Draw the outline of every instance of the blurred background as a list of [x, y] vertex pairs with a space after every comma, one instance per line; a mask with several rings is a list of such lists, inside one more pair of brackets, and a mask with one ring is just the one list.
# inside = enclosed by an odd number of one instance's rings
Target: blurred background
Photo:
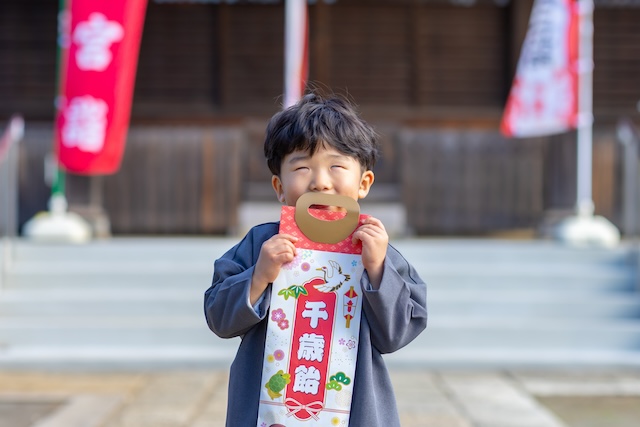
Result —
[[[546, 238], [555, 224], [575, 213], [577, 186], [576, 131], [538, 138], [506, 139], [498, 130], [529, 22], [533, 0], [309, 0], [309, 85], [317, 91], [349, 96], [380, 135], [383, 154], [375, 169], [376, 183], [361, 209], [383, 219], [394, 243], [429, 285], [429, 329], [402, 351], [385, 357], [391, 367], [404, 426], [628, 427], [637, 425], [640, 405], [640, 260], [637, 237], [640, 230], [639, 138], [640, 112], [640, 0], [595, 0], [594, 25], [592, 193], [596, 213], [612, 222], [623, 235], [616, 247], [574, 248]], [[33, 420], [49, 416], [46, 426], [67, 427], [70, 412], [92, 426], [222, 426], [226, 400], [226, 371], [239, 340], [221, 340], [209, 332], [202, 313], [202, 295], [211, 282], [213, 264], [252, 224], [279, 219], [279, 212], [262, 149], [265, 125], [283, 104], [285, 17], [283, 0], [149, 0], [145, 16], [126, 151], [120, 170], [111, 176], [66, 175], [66, 196], [71, 210], [92, 225], [94, 239], [83, 245], [49, 242], [44, 244], [20, 237], [28, 221], [46, 209], [52, 191], [49, 159], [53, 148], [57, 66], [58, 2], [49, 0], [1, 0], [0, 5], [0, 130], [6, 131], [15, 113], [24, 117], [24, 135], [15, 145], [0, 138], [0, 291], [0, 426], [31, 427], [26, 414]], [[449, 368], [466, 371], [461, 375], [444, 372]]]
[[[497, 131], [526, 31], [533, 0], [481, 0], [320, 0], [309, 2], [310, 86], [350, 96], [381, 135], [384, 156], [376, 168], [376, 184], [365, 204], [382, 207], [392, 220], [394, 235], [482, 235], [509, 230], [523, 230], [532, 236], [560, 218], [572, 213], [576, 199], [576, 132], [541, 138], [507, 140]], [[98, 233], [222, 235], [243, 233], [251, 223], [250, 214], [276, 204], [262, 150], [265, 122], [281, 108], [283, 87], [284, 5], [282, 1], [149, 0], [145, 19], [126, 154], [120, 171], [112, 176], [67, 176], [67, 197], [71, 208], [98, 227]], [[52, 148], [56, 72], [57, 2], [4, 0], [0, 6], [0, 121], [6, 124], [13, 113], [23, 114], [27, 125], [19, 153], [17, 228], [46, 207], [50, 192], [45, 179], [44, 160]], [[625, 216], [624, 179], [625, 148], [616, 137], [616, 126], [623, 116], [637, 123], [640, 94], [640, 1], [595, 0], [594, 83], [593, 198], [597, 214], [606, 217], [625, 233], [634, 233], [636, 225]]]

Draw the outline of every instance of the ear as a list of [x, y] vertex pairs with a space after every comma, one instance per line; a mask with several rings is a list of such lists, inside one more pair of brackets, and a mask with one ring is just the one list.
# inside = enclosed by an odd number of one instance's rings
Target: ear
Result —
[[360, 186], [358, 191], [358, 195], [360, 199], [365, 198], [368, 194], [371, 187], [375, 179], [374, 173], [370, 170], [366, 170], [363, 174], [361, 178]]
[[276, 194], [278, 199], [281, 203], [285, 203], [285, 197], [283, 188], [281, 180], [278, 175], [273, 175], [272, 178], [272, 186]]

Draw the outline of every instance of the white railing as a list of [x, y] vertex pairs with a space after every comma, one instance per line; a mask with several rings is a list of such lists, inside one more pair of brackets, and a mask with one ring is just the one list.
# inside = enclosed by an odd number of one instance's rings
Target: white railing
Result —
[[622, 189], [623, 199], [622, 214], [623, 230], [626, 236], [629, 240], [633, 240], [636, 254], [636, 265], [638, 270], [637, 279], [637, 288], [640, 292], [640, 135], [637, 128], [629, 118], [624, 118], [619, 121], [616, 129], [617, 137], [623, 147], [623, 172]]
[[3, 288], [7, 273], [11, 266], [13, 256], [12, 241], [17, 236], [18, 222], [18, 165], [19, 149], [18, 144], [24, 134], [24, 121], [21, 116], [16, 115], [12, 117], [6, 129], [0, 138], [0, 237], [2, 244], [0, 258], [0, 291]]

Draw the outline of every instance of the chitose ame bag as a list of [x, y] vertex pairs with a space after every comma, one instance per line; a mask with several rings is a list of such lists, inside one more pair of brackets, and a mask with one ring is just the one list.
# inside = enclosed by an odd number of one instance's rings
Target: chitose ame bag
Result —
[[[287, 206], [282, 208], [280, 232], [297, 236], [295, 259], [282, 267], [280, 274], [273, 283], [268, 320], [257, 427], [297, 427], [348, 426], [355, 372], [362, 304], [360, 281], [363, 271], [360, 242], [353, 244], [351, 235], [366, 217], [359, 215], [359, 206], [355, 200], [342, 196], [308, 193], [299, 198], [296, 208]], [[313, 205], [344, 207], [347, 213], [308, 208]]]

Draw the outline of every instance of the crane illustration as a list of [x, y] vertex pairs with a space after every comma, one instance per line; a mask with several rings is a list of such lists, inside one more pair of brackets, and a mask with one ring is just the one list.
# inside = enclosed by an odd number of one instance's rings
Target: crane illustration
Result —
[[320, 291], [326, 293], [335, 292], [346, 282], [350, 280], [350, 275], [343, 273], [340, 265], [335, 261], [329, 259], [329, 267], [326, 266], [316, 269], [323, 272], [323, 279], [324, 283], [314, 285], [315, 288]]

